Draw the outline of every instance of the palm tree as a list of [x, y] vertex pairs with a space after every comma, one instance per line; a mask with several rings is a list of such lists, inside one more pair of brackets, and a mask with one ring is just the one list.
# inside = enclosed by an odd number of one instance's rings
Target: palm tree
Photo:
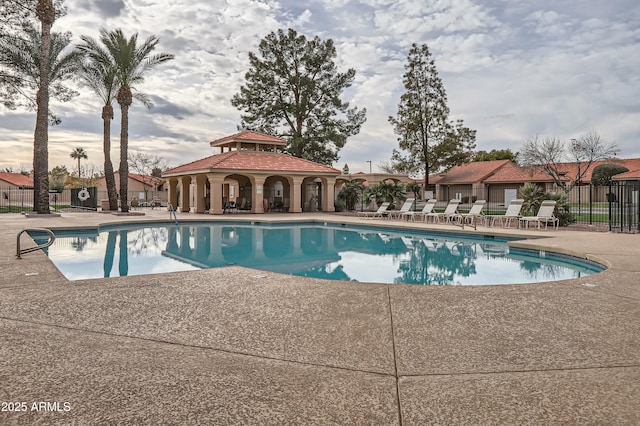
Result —
[[10, 77], [20, 80], [20, 89], [16, 90], [24, 99], [28, 108], [37, 110], [34, 137], [34, 205], [33, 210], [38, 213], [49, 213], [48, 152], [48, 124], [58, 124], [60, 120], [49, 111], [49, 101], [50, 95], [62, 101], [68, 101], [78, 93], [62, 85], [62, 81], [71, 78], [77, 69], [79, 54], [67, 50], [71, 38], [70, 34], [52, 33], [51, 28], [56, 17], [55, 8], [51, 0], [38, 0], [36, 6], [36, 15], [41, 24], [40, 32], [35, 26], [26, 26], [22, 35], [18, 37], [8, 36], [0, 38], [0, 46], [3, 56], [4, 64], [11, 72]]
[[88, 156], [85, 150], [81, 147], [77, 147], [71, 152], [70, 157], [74, 159], [77, 159], [78, 163], [78, 177], [81, 182], [81, 170], [80, 163], [81, 159], [88, 159]]
[[50, 59], [51, 37], [51, 28], [56, 18], [55, 9], [52, 0], [37, 0], [36, 15], [41, 24], [41, 46], [39, 60], [39, 66], [40, 80], [37, 95], [37, 105], [36, 126], [34, 134], [34, 203], [33, 210], [39, 214], [50, 214], [49, 197], [48, 166], [48, 127], [49, 105]]
[[137, 33], [127, 39], [121, 30], [107, 31], [104, 27], [101, 31], [100, 39], [116, 67], [116, 80], [118, 87], [116, 99], [121, 109], [120, 160], [119, 170], [120, 186], [120, 203], [122, 212], [128, 212], [128, 202], [127, 198], [128, 186], [128, 110], [134, 98], [142, 101], [149, 109], [152, 105], [147, 95], [137, 91], [135, 86], [144, 82], [145, 74], [155, 66], [174, 58], [174, 55], [162, 53], [151, 55], [159, 40], [154, 36], [148, 37], [142, 45], [137, 44]]
[[115, 212], [118, 208], [118, 198], [113, 166], [110, 155], [111, 149], [111, 121], [114, 116], [112, 103], [119, 87], [116, 80], [116, 66], [109, 52], [97, 41], [90, 37], [82, 36], [84, 44], [77, 46], [78, 50], [84, 53], [86, 57], [82, 65], [80, 76], [83, 82], [99, 96], [103, 103], [102, 111], [103, 127], [103, 139], [104, 171], [110, 210]]

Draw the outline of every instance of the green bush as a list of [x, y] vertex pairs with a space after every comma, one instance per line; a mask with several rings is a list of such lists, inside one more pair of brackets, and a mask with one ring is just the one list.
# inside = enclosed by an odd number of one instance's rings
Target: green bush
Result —
[[346, 210], [346, 205], [345, 201], [340, 199], [336, 199], [334, 202], [334, 207], [336, 212], [342, 212]]
[[575, 218], [573, 214], [570, 209], [571, 205], [568, 195], [564, 193], [550, 192], [543, 195], [545, 200], [556, 200], [556, 205], [554, 210], [554, 214], [559, 220], [559, 226], [567, 226], [571, 223], [575, 223]]
[[627, 168], [616, 164], [603, 164], [594, 168], [591, 179], [591, 184], [593, 185], [604, 186], [609, 185], [612, 176], [629, 171]]

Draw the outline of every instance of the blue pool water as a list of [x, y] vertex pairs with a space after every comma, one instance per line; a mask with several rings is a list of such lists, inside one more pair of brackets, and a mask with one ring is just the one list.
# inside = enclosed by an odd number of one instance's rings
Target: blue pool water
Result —
[[603, 267], [594, 263], [570, 257], [509, 248], [504, 240], [486, 237], [462, 238], [458, 236], [429, 232], [396, 230], [309, 223], [302, 224], [254, 225], [246, 223], [208, 223], [183, 224], [142, 224], [105, 227], [95, 231], [56, 231], [56, 241], [47, 251], [48, 256], [69, 280], [159, 273], [238, 265], [265, 271], [328, 279], [367, 282], [442, 285], [469, 285], [527, 283], [575, 278], [601, 271]]

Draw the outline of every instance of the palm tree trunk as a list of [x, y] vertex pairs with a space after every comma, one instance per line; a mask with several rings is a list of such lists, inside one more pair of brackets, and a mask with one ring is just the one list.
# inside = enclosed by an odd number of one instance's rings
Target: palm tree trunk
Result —
[[50, 64], [51, 28], [55, 19], [55, 10], [51, 0], [39, 0], [37, 6], [37, 15], [41, 23], [40, 77], [40, 82], [36, 100], [37, 106], [36, 125], [34, 135], [34, 157], [33, 161], [34, 175], [34, 203], [33, 210], [40, 214], [50, 214], [49, 197], [48, 158], [48, 131]]
[[110, 211], [117, 211], [118, 205], [116, 184], [112, 162], [110, 156], [111, 143], [110, 140], [110, 123], [113, 117], [113, 109], [111, 105], [105, 105], [103, 108], [103, 142], [104, 164], [104, 170]]
[[125, 103], [120, 105], [121, 107], [121, 123], [120, 146], [120, 163], [119, 168], [120, 190], [120, 198], [121, 212], [129, 212], [128, 201], [128, 113], [129, 105]]

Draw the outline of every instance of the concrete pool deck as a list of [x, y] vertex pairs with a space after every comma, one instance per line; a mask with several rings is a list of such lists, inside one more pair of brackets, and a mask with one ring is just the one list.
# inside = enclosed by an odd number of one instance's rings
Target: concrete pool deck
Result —
[[[317, 280], [252, 270], [235, 266], [208, 270], [92, 280], [67, 281], [40, 250], [15, 259], [16, 236], [23, 227], [88, 227], [114, 222], [169, 219], [166, 211], [148, 211], [136, 217], [89, 213], [30, 218], [17, 214], [0, 214], [0, 401], [0, 424], [327, 424], [416, 425], [439, 424], [640, 424], [640, 235], [568, 231], [508, 230], [480, 227], [473, 232], [545, 237], [521, 242], [517, 245], [599, 259], [610, 267], [607, 271], [579, 279], [523, 285], [449, 287], [370, 284]], [[387, 221], [319, 214], [274, 214], [255, 216], [261, 220], [331, 220], [388, 225]], [[238, 220], [252, 217], [178, 214], [178, 220]], [[455, 231], [451, 225], [405, 225]], [[22, 247], [34, 244], [25, 234]]]

